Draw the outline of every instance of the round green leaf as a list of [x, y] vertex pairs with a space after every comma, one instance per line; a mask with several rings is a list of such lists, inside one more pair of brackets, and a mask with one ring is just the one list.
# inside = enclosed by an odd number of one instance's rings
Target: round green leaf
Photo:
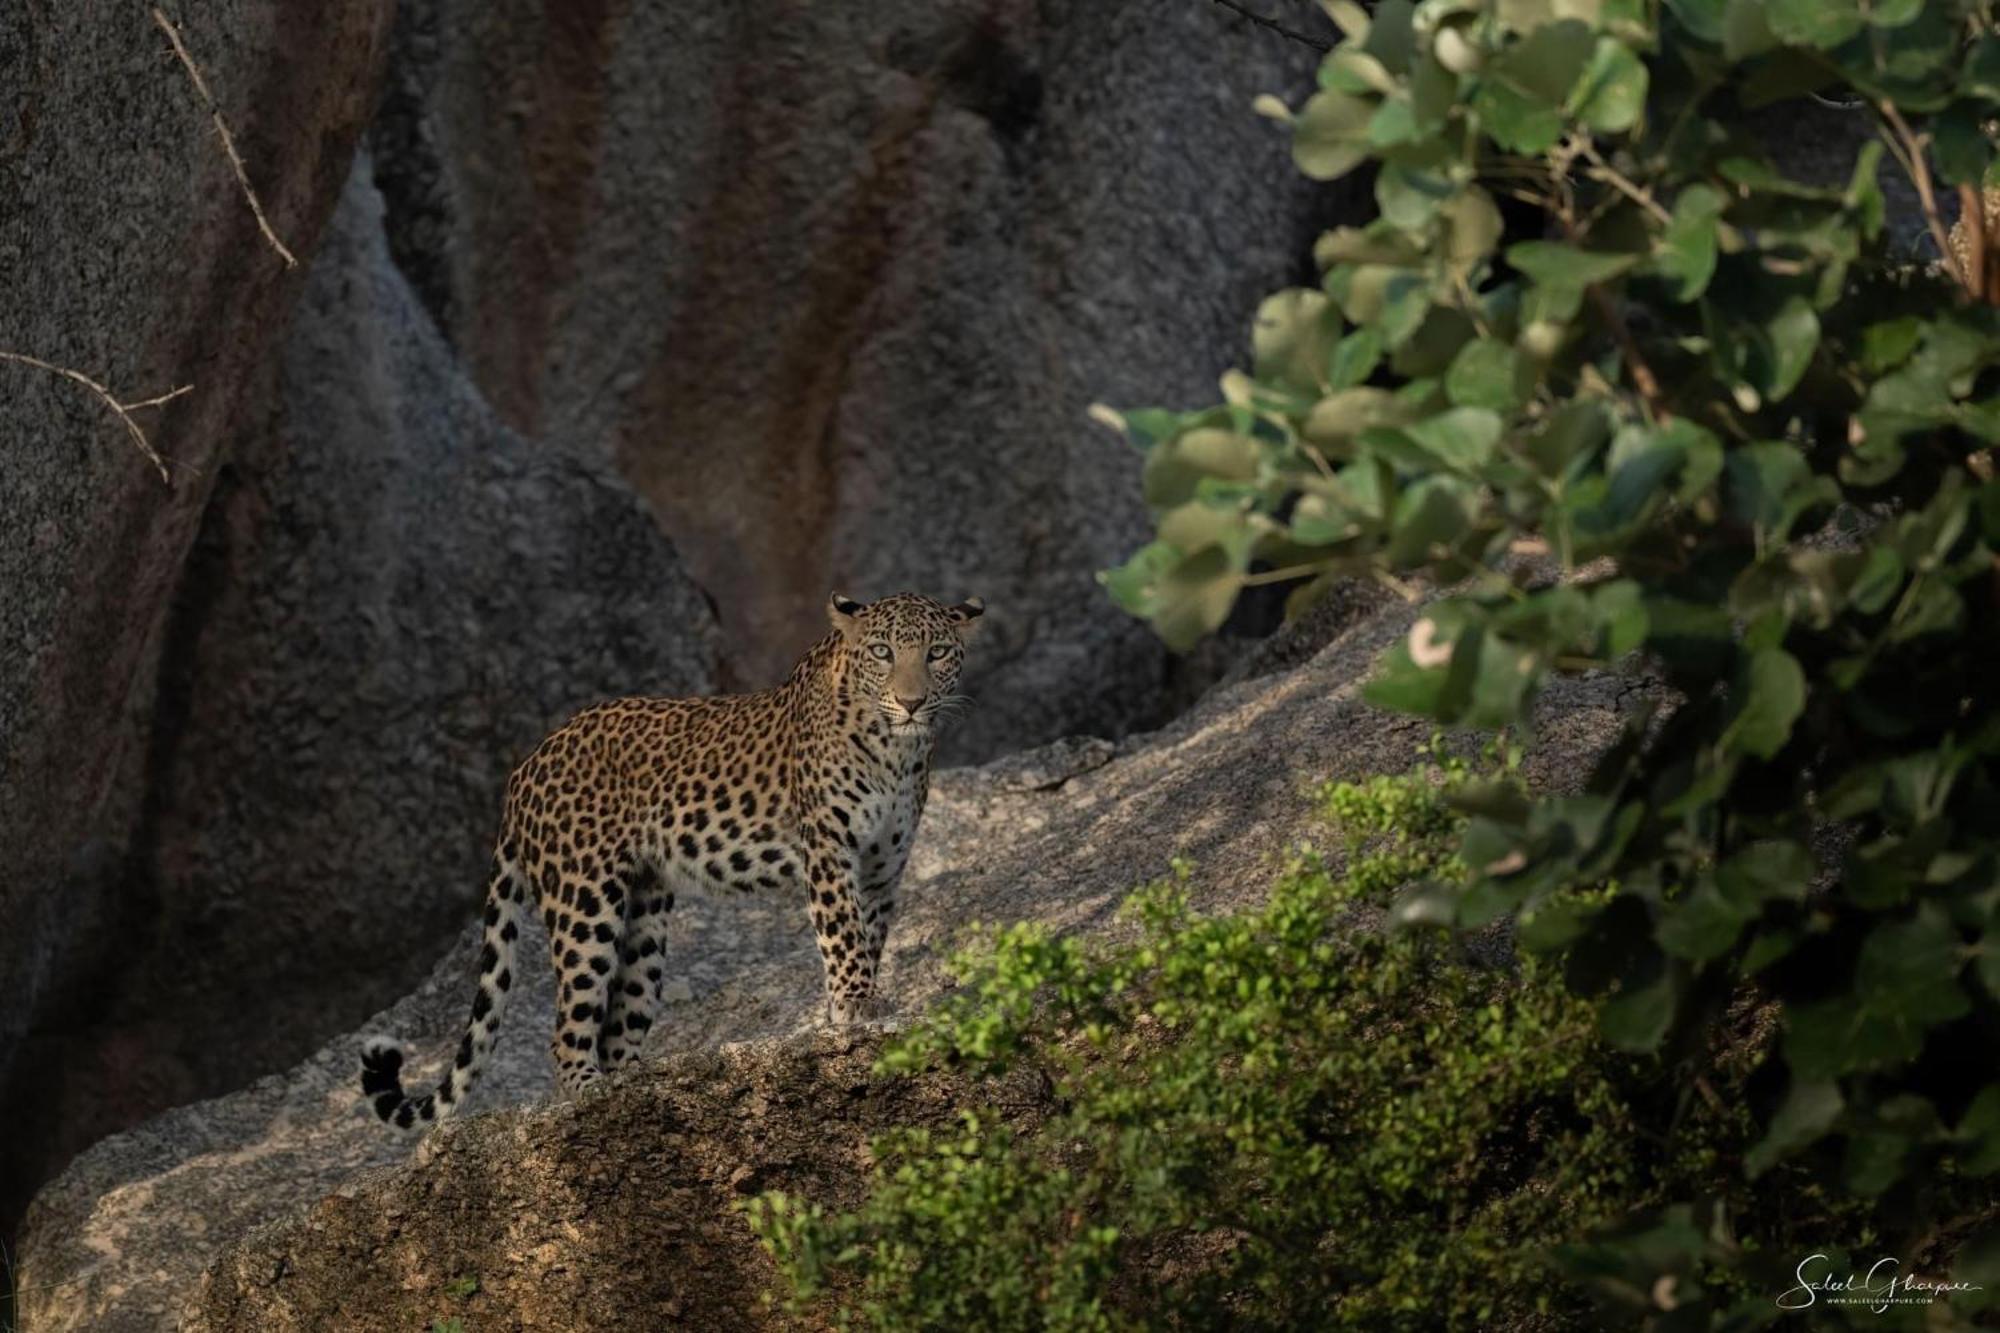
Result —
[[1685, 897], [1664, 907], [1658, 931], [1660, 945], [1674, 956], [1699, 963], [1720, 956], [1734, 945], [1742, 928], [1755, 914], [1722, 895], [1711, 881], [1704, 879]]
[[1464, 483], [1445, 475], [1425, 478], [1403, 492], [1394, 509], [1392, 535], [1385, 554], [1392, 564], [1404, 569], [1429, 563], [1438, 548], [1448, 548], [1464, 535], [1472, 520]]
[[1570, 98], [1570, 113], [1592, 129], [1608, 133], [1622, 132], [1632, 127], [1644, 109], [1648, 84], [1648, 71], [1637, 55], [1620, 41], [1607, 36], [1599, 39], [1590, 61]]
[[1220, 626], [1233, 606], [1243, 578], [1229, 554], [1219, 547], [1212, 546], [1174, 565], [1156, 580], [1152, 618], [1155, 630], [1169, 647], [1183, 652]]
[[1820, 322], [1810, 303], [1803, 296], [1795, 296], [1786, 301], [1766, 327], [1772, 353], [1768, 374], [1760, 386], [1767, 401], [1778, 402], [1789, 395], [1809, 365], [1820, 338]]
[[1926, 0], [1871, 0], [1868, 9], [1867, 18], [1870, 25], [1877, 28], [1891, 28], [1904, 26], [1915, 21], [1923, 12]]
[[1447, 372], [1445, 383], [1447, 395], [1455, 405], [1509, 412], [1521, 405], [1525, 363], [1512, 346], [1496, 339], [1486, 338], [1467, 343], [1458, 353]]
[[1502, 431], [1501, 420], [1494, 411], [1476, 407], [1458, 407], [1424, 420], [1413, 422], [1404, 428], [1404, 433], [1428, 452], [1455, 470], [1466, 472], [1476, 471], [1490, 460]]
[[1442, 206], [1439, 212], [1447, 228], [1444, 249], [1447, 263], [1456, 274], [1464, 276], [1490, 255], [1501, 237], [1503, 224], [1498, 208], [1485, 190], [1476, 186], [1465, 189]]
[[1159, 538], [1185, 554], [1192, 555], [1212, 546], [1221, 546], [1227, 549], [1247, 547], [1251, 532], [1249, 517], [1240, 507], [1214, 505], [1198, 501], [1191, 501], [1161, 514], [1158, 525]]
[[1541, 25], [1489, 64], [1474, 96], [1474, 108], [1486, 133], [1504, 148], [1523, 153], [1539, 154], [1551, 147], [1563, 132], [1563, 110], [1596, 45], [1589, 25], [1575, 18]]
[[1707, 287], [1716, 266], [1718, 245], [1718, 225], [1725, 202], [1721, 192], [1704, 182], [1688, 185], [1675, 200], [1672, 219], [1659, 239], [1653, 260], [1653, 270], [1677, 284], [1676, 298], [1684, 302], [1693, 300]]
[[1639, 261], [1638, 255], [1588, 251], [1560, 242], [1536, 240], [1517, 243], [1508, 248], [1506, 255], [1509, 264], [1539, 283], [1580, 287], [1608, 280], [1628, 270]]
[[1981, 182], [1994, 158], [1993, 145], [1986, 135], [1984, 125], [1992, 110], [1985, 103], [1961, 99], [1931, 119], [1930, 126], [1939, 173], [1946, 182], [1954, 184]]
[[1858, 0], [1766, 0], [1766, 19], [1772, 32], [1785, 43], [1827, 50], [1842, 44], [1862, 31], [1864, 20]]
[[1626, 986], [1602, 1004], [1599, 1013], [1600, 1028], [1607, 1042], [1618, 1049], [1641, 1053], [1657, 1049], [1671, 1026], [1679, 1000], [1679, 975], [1673, 966], [1665, 966], [1649, 983]]
[[1338, 312], [1324, 292], [1310, 289], [1288, 289], [1268, 297], [1260, 304], [1253, 329], [1254, 372], [1259, 380], [1298, 393], [1318, 393], [1326, 388], [1331, 351], [1342, 334]]
[[1694, 36], [1711, 43], [1718, 43], [1723, 40], [1726, 0], [1667, 0], [1667, 7]]
[[1292, 149], [1295, 162], [1304, 174], [1318, 180], [1333, 180], [1344, 176], [1367, 159], [1370, 149], [1368, 128], [1375, 111], [1373, 104], [1360, 98], [1331, 90], [1315, 93], [1295, 119]]
[[1374, 426], [1397, 424], [1407, 419], [1408, 413], [1390, 391], [1366, 386], [1343, 389], [1319, 401], [1310, 411], [1303, 432], [1310, 441], [1323, 445], [1340, 445]]
[[1967, 96], [1984, 99], [1990, 102], [2000, 102], [2000, 38], [1988, 35], [1979, 39], [1966, 60], [1960, 76], [1960, 92]]
[[1262, 449], [1254, 439], [1215, 427], [1190, 430], [1154, 448], [1147, 456], [1142, 482], [1147, 503], [1157, 509], [1169, 508], [1194, 498], [1196, 487], [1206, 478], [1215, 477], [1230, 481], [1249, 481], [1256, 476]]
[[1745, 1173], [1754, 1180], [1787, 1156], [1815, 1142], [1832, 1128], [1845, 1105], [1837, 1084], [1826, 1080], [1795, 1079], [1770, 1122], [1764, 1138], [1745, 1155]]
[[1763, 54], [1780, 45], [1780, 39], [1770, 30], [1764, 0], [1728, 0], [1723, 20], [1722, 38], [1726, 57], [1733, 62], [1741, 62]]
[[1387, 162], [1378, 172], [1375, 184], [1376, 201], [1382, 217], [1403, 230], [1414, 232], [1428, 225], [1457, 188], [1448, 178], [1437, 172]]
[[1795, 659], [1781, 648], [1768, 647], [1751, 654], [1737, 676], [1731, 691], [1732, 720], [1721, 741], [1725, 747], [1762, 759], [1772, 759], [1790, 738], [1792, 727], [1805, 707], [1807, 688], [1804, 672]]

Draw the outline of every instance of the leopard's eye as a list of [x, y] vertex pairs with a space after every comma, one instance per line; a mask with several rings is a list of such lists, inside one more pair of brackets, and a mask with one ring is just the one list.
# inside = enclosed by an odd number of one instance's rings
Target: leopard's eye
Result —
[[939, 661], [949, 656], [951, 649], [949, 645], [940, 643], [932, 645], [928, 653], [929, 661]]
[[892, 656], [892, 650], [887, 644], [878, 643], [870, 645], [870, 650], [874, 657], [879, 660], [888, 661]]

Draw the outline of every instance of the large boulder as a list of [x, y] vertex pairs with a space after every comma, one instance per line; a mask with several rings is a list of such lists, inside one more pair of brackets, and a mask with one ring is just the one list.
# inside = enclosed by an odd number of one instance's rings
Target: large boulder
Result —
[[289, 326], [268, 428], [246, 432], [220, 470], [168, 630], [155, 723], [148, 813], [127, 893], [148, 902], [144, 948], [102, 989], [96, 1026], [184, 1079], [188, 1099], [287, 1065], [409, 990], [480, 899], [508, 769], [579, 704], [616, 693], [705, 693], [717, 684], [712, 615], [634, 494], [602, 466], [526, 439], [500, 424], [463, 376], [389, 255], [366, 156], [352, 171]]
[[1292, 169], [1285, 135], [1248, 111], [1256, 94], [1309, 88], [1315, 54], [1206, 3], [872, 0], [867, 5], [745, 0], [725, 6], [545, 4], [538, 0], [414, 0], [399, 12], [390, 94], [374, 132], [396, 249], [476, 382], [510, 425], [609, 461], [634, 483], [717, 608], [732, 685], [779, 679], [834, 586], [862, 597], [907, 589], [988, 600], [988, 641], [971, 680], [983, 702], [948, 753], [975, 760], [1075, 731], [1158, 725], [1177, 700], [1174, 664], [1141, 624], [1110, 611], [1093, 574], [1123, 558], [1148, 535], [1132, 452], [1084, 418], [1090, 402], [1187, 405], [1213, 399], [1217, 374], [1243, 357], [1251, 310], [1301, 267], [1319, 228], [1368, 207], [1358, 189], [1314, 186]]
[[1080, 729], [1112, 735], [1165, 718], [1213, 671], [1177, 664], [1091, 580], [1144, 537], [1132, 455], [1082, 416], [1089, 400], [1195, 402], [1241, 352], [1256, 296], [1296, 272], [1314, 231], [1355, 196], [1298, 180], [1280, 133], [1247, 112], [1255, 93], [1308, 87], [1313, 56], [1213, 6], [897, 0], [711, 7], [369, 0], [305, 15], [259, 0], [172, 7], [274, 229], [302, 264], [289, 270], [262, 235], [192, 83], [144, 4], [117, 16], [36, 0], [0, 8], [0, 346], [89, 372], [129, 401], [192, 382], [193, 392], [143, 414], [175, 477], [164, 489], [106, 408], [77, 383], [16, 362], [0, 365], [0, 839], [10, 852], [0, 887], [0, 1239], [29, 1190], [78, 1148], [112, 1129], [293, 1062], [415, 983], [476, 891], [506, 765], [566, 710], [603, 694], [767, 684], [816, 633], [826, 591], [982, 593], [994, 608], [975, 686], [986, 702], [952, 743], [970, 757]]
[[[89, 1034], [109, 983], [146, 948], [153, 899], [139, 887], [161, 735], [153, 721], [160, 659], [186, 561], [233, 441], [268, 411], [272, 358], [302, 280], [264, 240], [192, 82], [144, 3], [114, 7], [39, 3], [0, 5], [0, 350], [76, 370], [131, 403], [189, 384], [186, 395], [136, 414], [172, 470], [169, 489], [106, 405], [76, 381], [18, 361], [0, 363], [0, 813], [0, 1233], [52, 1158], [183, 1095], [178, 1079], [148, 1075], [144, 1049], [101, 1043]], [[271, 226], [299, 255], [313, 252], [374, 106], [387, 46], [391, 0], [300, 8], [248, 0], [174, 6], [185, 42], [226, 114]]]
[[[794, 1325], [765, 1306], [775, 1267], [746, 1231], [739, 1205], [761, 1189], [781, 1189], [837, 1205], [856, 1202], [867, 1173], [869, 1136], [902, 1125], [951, 1130], [968, 1088], [949, 1079], [883, 1080], [871, 1076], [874, 1035], [825, 1032], [677, 1056], [581, 1101], [545, 1110], [486, 1115], [440, 1136], [420, 1171], [374, 1171], [313, 1206], [301, 1219], [253, 1233], [195, 1281], [182, 1310], [179, 1333], [312, 1333], [330, 1329], [391, 1333], [447, 1327], [614, 1331], [700, 1330], [705, 1333]], [[1005, 1119], [1024, 1126], [1046, 1114], [1046, 1097], [1031, 1079], [1017, 1078], [1002, 1090]]]
[[[716, 1202], [728, 1189], [852, 1171], [852, 1148], [886, 1112], [867, 1096], [839, 1097], [853, 1071], [837, 1060], [816, 1071], [795, 1066], [821, 1008], [820, 969], [805, 915], [795, 902], [694, 901], [680, 914], [672, 960], [680, 986], [648, 1049], [669, 1064], [606, 1102], [465, 1118], [445, 1128], [433, 1165], [403, 1164], [410, 1144], [373, 1120], [354, 1083], [360, 1031], [399, 1033], [415, 1046], [417, 1078], [436, 1075], [456, 1041], [471, 989], [476, 937], [468, 933], [418, 992], [292, 1070], [227, 1097], [172, 1112], [90, 1149], [36, 1200], [20, 1244], [27, 1333], [168, 1328], [205, 1266], [198, 1328], [319, 1327], [408, 1328], [451, 1309], [419, 1310], [455, 1278], [474, 1273], [498, 1310], [561, 1311], [602, 1278], [608, 1291], [643, 1294], [638, 1305], [591, 1327], [673, 1327], [677, 1301], [686, 1327], [727, 1327], [686, 1313], [741, 1296], [758, 1270], [747, 1236]], [[891, 939], [882, 985], [902, 1013], [922, 1008], [949, 984], [942, 962], [968, 922], [1034, 919], [1075, 930], [1111, 929], [1124, 894], [1183, 856], [1194, 862], [1198, 906], [1221, 909], [1257, 901], [1286, 852], [1313, 829], [1311, 787], [1323, 779], [1406, 769], [1429, 734], [1425, 723], [1368, 709], [1357, 694], [1380, 650], [1409, 628], [1411, 609], [1356, 598], [1348, 619], [1319, 621], [1320, 648], [1219, 689], [1165, 730], [1119, 742], [1079, 737], [983, 766], [940, 774]], [[494, 1066], [469, 1109], [516, 1108], [547, 1096], [551, 1001], [546, 969], [536, 965], [505, 1020]], [[1549, 690], [1532, 781], [1567, 783], [1616, 728], [1621, 681], [1591, 677]], [[730, 1270], [707, 1287], [672, 1275], [695, 1258]], [[629, 1161], [633, 1201], [606, 1204]], [[730, 1120], [763, 1098], [753, 1132]], [[733, 1153], [746, 1173], [732, 1184], [719, 1170]], [[649, 1207], [662, 1216], [626, 1232], [623, 1224]], [[796, 1095], [776, 1098], [757, 1092], [776, 1078]], [[645, 1266], [639, 1278], [611, 1272], [626, 1262]], [[724, 1042], [761, 1043], [718, 1058]]]
[[10, 1120], [27, 1131], [15, 1147], [57, 1159], [133, 1119], [288, 1065], [410, 988], [476, 901], [508, 766], [577, 704], [612, 693], [696, 693], [716, 688], [713, 617], [641, 504], [615, 473], [502, 427], [465, 379], [389, 256], [367, 157], [357, 158], [282, 336], [275, 369], [227, 453], [206, 464], [204, 509], [147, 669], [137, 807], [84, 842], [107, 850], [86, 900], [103, 902], [95, 965], [80, 963], [89, 1003], [40, 1017], [19, 1043]]

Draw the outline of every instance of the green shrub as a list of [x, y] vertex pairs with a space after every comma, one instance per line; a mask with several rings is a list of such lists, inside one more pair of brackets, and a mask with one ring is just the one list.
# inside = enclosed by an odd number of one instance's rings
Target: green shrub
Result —
[[[1258, 312], [1252, 370], [1224, 377], [1224, 405], [1190, 413], [1101, 411], [1141, 447], [1158, 538], [1105, 578], [1115, 597], [1179, 645], [1216, 627], [1246, 584], [1293, 581], [1301, 605], [1342, 575], [1451, 587], [1386, 659], [1367, 697], [1451, 726], [1521, 726], [1550, 673], [1642, 666], [1679, 702], [1664, 719], [1639, 717], [1579, 793], [1537, 801], [1473, 793], [1461, 855], [1474, 873], [1411, 890], [1397, 918], [1466, 930], [1518, 915], [1525, 944], [1555, 955], [1615, 1046], [1655, 1054], [1692, 1090], [1721, 1017], [1758, 995], [1773, 1005], [1781, 1059], [1745, 1096], [1762, 1132], [1742, 1163], [1749, 1179], [1796, 1160], [1887, 1218], [1887, 1252], [1939, 1262], [1996, 1211], [1973, 1186], [2000, 1169], [2000, 688], [2000, 491], [1988, 450], [2000, 440], [2000, 271], [1980, 225], [1945, 237], [1950, 188], [1980, 218], [2000, 109], [2000, 42], [1992, 4], [1967, 0], [1470, 0], [1325, 0], [1347, 37], [1322, 63], [1318, 90], [1289, 120], [1299, 167], [1327, 180], [1370, 164], [1379, 217], [1320, 240], [1321, 286], [1273, 295]], [[1626, 1229], [1627, 1266], [1596, 1250], [1588, 1266], [1604, 1292], [1660, 1316], [1657, 1280], [1746, 1263], [1732, 1218], [1689, 1196], [1686, 1209]], [[1763, 139], [1812, 94], [1850, 103], [1877, 129], [1842, 182], [1790, 180]], [[1890, 248], [1880, 176], [1887, 161], [1913, 182], [1944, 262], [1928, 267]], [[2000, 1292], [2000, 1233], [1964, 1247], [1960, 1276]]]
[[[1733, 1046], [1713, 1067], [1722, 1090], [1693, 1108], [1674, 1153], [1659, 1150], [1660, 1063], [1612, 1051], [1598, 1037], [1592, 1008], [1534, 958], [1517, 968], [1480, 964], [1447, 935], [1378, 930], [1381, 901], [1412, 877], [1465, 878], [1452, 850], [1462, 822], [1449, 805], [1479, 782], [1467, 764], [1443, 755], [1415, 775], [1328, 786], [1320, 800], [1350, 840], [1339, 872], [1308, 853], [1279, 876], [1262, 908], [1224, 917], [1191, 911], [1185, 877], [1149, 887], [1130, 899], [1135, 938], [1117, 944], [1054, 936], [1032, 924], [996, 931], [957, 960], [963, 985], [946, 1004], [885, 1050], [883, 1071], [908, 1075], [942, 1065], [986, 1076], [1027, 1069], [1045, 1081], [1053, 1112], [1014, 1126], [1002, 1112], [968, 1110], [955, 1133], [902, 1132], [878, 1140], [867, 1202], [848, 1215], [775, 1193], [752, 1204], [753, 1225], [779, 1262], [794, 1307], [830, 1304], [842, 1325], [879, 1329], [1096, 1330], [1173, 1327], [1290, 1330], [1335, 1326], [1564, 1326], [1583, 1317], [1582, 1296], [1551, 1269], [1552, 1248], [1632, 1212], [1701, 1188], [1755, 1208], [1733, 1166], [1754, 1128], [1736, 1093], [1770, 1045], [1754, 1038]], [[1783, 1171], [1763, 1189], [1763, 1215], [1821, 1221], [1839, 1215], [1847, 1235], [1866, 1233], [1805, 1176]]]

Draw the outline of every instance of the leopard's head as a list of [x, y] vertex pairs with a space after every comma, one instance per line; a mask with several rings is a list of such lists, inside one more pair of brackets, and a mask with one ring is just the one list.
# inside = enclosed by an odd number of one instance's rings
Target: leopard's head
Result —
[[847, 655], [846, 674], [856, 698], [876, 701], [892, 733], [925, 733], [967, 700], [954, 691], [963, 666], [967, 646], [974, 636], [985, 605], [978, 597], [950, 606], [917, 594], [899, 594], [865, 604], [835, 592], [828, 601], [828, 619], [841, 638], [841, 650]]

